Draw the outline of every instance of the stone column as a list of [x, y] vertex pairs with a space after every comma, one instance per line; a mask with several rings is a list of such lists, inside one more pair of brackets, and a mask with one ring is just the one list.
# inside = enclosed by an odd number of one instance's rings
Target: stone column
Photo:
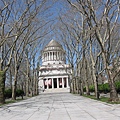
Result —
[[45, 61], [47, 61], [47, 54], [45, 52]]
[[66, 76], [66, 85], [68, 89], [69, 87], [68, 76], [67, 78]]
[[62, 53], [62, 60], [64, 60], [64, 53]]
[[43, 91], [45, 89], [45, 85], [44, 82], [45, 82], [43, 78]]
[[59, 81], [57, 77], [57, 88], [59, 88]]
[[45, 61], [44, 54], [43, 55], [43, 61]]
[[57, 53], [57, 60], [59, 60], [58, 51]]
[[44, 54], [44, 62], [45, 60], [45, 52]]
[[57, 58], [57, 52], [55, 52], [55, 61]]
[[54, 89], [54, 81], [52, 77], [52, 89]]
[[59, 59], [61, 62], [61, 52], [59, 52]]
[[59, 60], [58, 55], [58, 51], [57, 54], [57, 60]]
[[50, 61], [51, 59], [51, 51], [50, 53]]
[[47, 89], [49, 89], [48, 78], [47, 80]]
[[51, 52], [51, 60], [53, 60], [53, 52]]
[[47, 60], [49, 60], [49, 51], [47, 54]]
[[62, 88], [64, 88], [64, 79], [62, 77]]
[[50, 60], [50, 51], [49, 53], [49, 62]]
[[46, 52], [46, 62], [47, 60], [47, 56], [48, 56]]
[[47, 53], [47, 62], [48, 60], [48, 51]]
[[54, 59], [54, 51], [53, 53], [53, 61]]
[[56, 51], [56, 60], [58, 60], [58, 55]]
[[61, 53], [61, 62], [62, 60], [62, 51]]

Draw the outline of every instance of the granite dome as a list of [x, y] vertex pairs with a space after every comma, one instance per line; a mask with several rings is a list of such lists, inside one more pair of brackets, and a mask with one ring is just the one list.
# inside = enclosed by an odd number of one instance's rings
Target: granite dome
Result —
[[58, 41], [52, 40], [47, 44], [46, 48], [47, 47], [61, 47], [62, 49], [62, 45], [57, 42]]
[[43, 51], [47, 51], [51, 50], [49, 51], [54, 50], [60, 50], [64, 51], [62, 45], [56, 41], [55, 40], [51, 40], [45, 47]]

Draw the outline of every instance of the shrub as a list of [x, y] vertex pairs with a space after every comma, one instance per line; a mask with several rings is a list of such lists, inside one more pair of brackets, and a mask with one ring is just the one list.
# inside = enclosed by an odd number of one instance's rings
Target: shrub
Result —
[[120, 93], [120, 82], [118, 80], [115, 84], [116, 86], [117, 92]]
[[98, 88], [100, 93], [106, 93], [110, 92], [110, 88], [108, 83], [103, 84], [99, 85], [99, 87]]
[[[109, 84], [107, 83], [103, 84], [98, 85], [98, 89], [100, 93], [103, 93], [101, 92], [106, 93], [110, 92]], [[89, 88], [90, 92], [95, 92], [95, 88], [94, 85], [90, 85]]]
[[83, 91], [86, 92], [86, 87], [84, 85]]
[[[12, 90], [10, 89], [6, 89], [5, 92], [5, 98], [12, 98]], [[23, 96], [24, 95], [24, 91], [19, 89], [17, 89], [16, 92], [16, 97]]]
[[[92, 92], [96, 91], [95, 90], [94, 85], [90, 85], [89, 87], [89, 91]], [[86, 87], [84, 85], [83, 91], [86, 92]]]
[[94, 85], [90, 85], [89, 88], [90, 92], [95, 92], [95, 88]]
[[10, 89], [6, 89], [5, 92], [5, 98], [11, 98], [12, 96], [12, 90]]
[[17, 89], [16, 92], [16, 97], [23, 96], [24, 95], [24, 91], [19, 89]]
[[100, 93], [104, 92], [104, 84], [102, 84], [98, 86], [98, 89]]
[[[110, 92], [110, 88], [108, 83], [104, 83], [106, 84], [102, 84], [98, 85], [98, 89], [100, 93], [106, 93]], [[117, 92], [120, 93], [120, 81], [116, 81], [115, 84]], [[90, 85], [89, 88], [90, 92], [95, 92], [95, 88], [94, 85]], [[84, 91], [85, 93], [86, 89], [84, 86]]]

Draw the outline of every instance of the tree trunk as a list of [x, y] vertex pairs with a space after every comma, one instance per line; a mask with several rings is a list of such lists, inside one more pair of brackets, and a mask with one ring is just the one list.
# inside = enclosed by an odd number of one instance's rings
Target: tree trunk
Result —
[[4, 94], [5, 88], [5, 71], [0, 71], [0, 103], [3, 104], [5, 103], [5, 98]]
[[76, 95], [77, 93], [77, 89], [78, 85], [77, 87], [78, 82], [76, 77], [75, 79], [75, 81], [74, 86], [75, 84], [74, 89]]
[[26, 96], [29, 97], [29, 79], [27, 74], [26, 79]]
[[79, 77], [80, 75], [79, 80], [79, 93], [80, 95], [84, 95], [83, 87], [82, 78], [82, 66], [83, 66], [80, 62], [79, 65], [79, 70], [80, 68], [79, 73]]
[[[96, 69], [95, 62], [92, 52], [92, 42], [90, 42], [90, 56], [92, 64], [92, 77], [94, 82], [95, 90], [95, 95], [97, 99], [99, 99], [99, 95], [98, 86], [98, 77], [96, 73]], [[91, 41], [91, 37], [90, 35], [90, 39]]]
[[10, 87], [12, 91], [12, 75], [11, 66], [9, 71], [10, 75]]
[[17, 83], [17, 74], [18, 72], [16, 67], [15, 69], [14, 81], [13, 85], [12, 94], [12, 99], [15, 100], [16, 100], [16, 95]]
[[81, 80], [80, 87], [80, 95], [84, 95], [83, 86], [83, 82]]
[[110, 101], [115, 102], [119, 101], [118, 95], [116, 89], [115, 85], [114, 78], [113, 78], [111, 73], [110, 70], [107, 69], [108, 78], [108, 82], [110, 87]]
[[88, 82], [88, 78], [87, 67], [87, 63], [85, 55], [85, 50], [83, 50], [83, 73], [84, 71], [83, 75], [84, 73], [84, 78], [86, 90], [86, 95], [90, 95]]
[[36, 93], [34, 94], [38, 95], [39, 94], [38, 91], [38, 84], [37, 75], [36, 77]]
[[30, 90], [29, 88], [30, 92], [30, 96], [33, 97], [33, 85], [34, 87], [33, 82], [33, 78], [30, 78], [30, 83], [29, 81], [30, 85], [29, 83], [30, 88], [29, 86]]
[[36, 78], [34, 74], [34, 90], [33, 94], [36, 95]]
[[95, 89], [95, 95], [97, 99], [99, 99], [99, 95], [98, 84], [98, 78], [96, 74], [96, 70], [94, 66], [94, 65], [93, 63], [92, 68], [93, 77]]
[[90, 95], [89, 87], [88, 78], [87, 63], [86, 57], [84, 61], [85, 74], [85, 81], [86, 91], [86, 95]]
[[80, 78], [78, 76], [77, 81], [78, 81], [77, 88], [77, 94], [80, 94]]
[[86, 88], [86, 95], [90, 95], [89, 88], [88, 81], [85, 81], [86, 86], [85, 84]]
[[115, 86], [114, 78], [110, 69], [109, 68], [109, 64], [108, 64], [106, 56], [104, 51], [103, 50], [102, 57], [103, 55], [103, 60], [105, 64], [107, 74], [109, 86], [110, 86], [110, 100], [114, 102], [118, 101], [119, 100], [117, 92]]
[[29, 94], [29, 62], [27, 57], [27, 68], [26, 81], [26, 95], [28, 98]]
[[109, 83], [111, 89], [110, 90], [110, 100], [114, 102], [118, 101], [119, 100], [117, 92], [115, 87], [115, 83], [113, 81], [110, 85]]
[[72, 93], [75, 94], [75, 79], [76, 78], [72, 79]]
[[80, 96], [84, 94], [82, 84], [82, 82], [80, 80], [79, 87], [79, 94]]
[[71, 87], [71, 91], [74, 95], [75, 93], [75, 79], [74, 72], [74, 68], [72, 66], [72, 78]]

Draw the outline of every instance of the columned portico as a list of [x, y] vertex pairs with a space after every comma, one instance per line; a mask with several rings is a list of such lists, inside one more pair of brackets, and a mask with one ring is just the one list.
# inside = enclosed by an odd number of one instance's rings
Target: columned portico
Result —
[[67, 75], [66, 77], [59, 77], [55, 78], [54, 76], [50, 78], [45, 78], [43, 81], [44, 85], [43, 83], [43, 88], [48, 89], [62, 88], [69, 88], [68, 79]]

